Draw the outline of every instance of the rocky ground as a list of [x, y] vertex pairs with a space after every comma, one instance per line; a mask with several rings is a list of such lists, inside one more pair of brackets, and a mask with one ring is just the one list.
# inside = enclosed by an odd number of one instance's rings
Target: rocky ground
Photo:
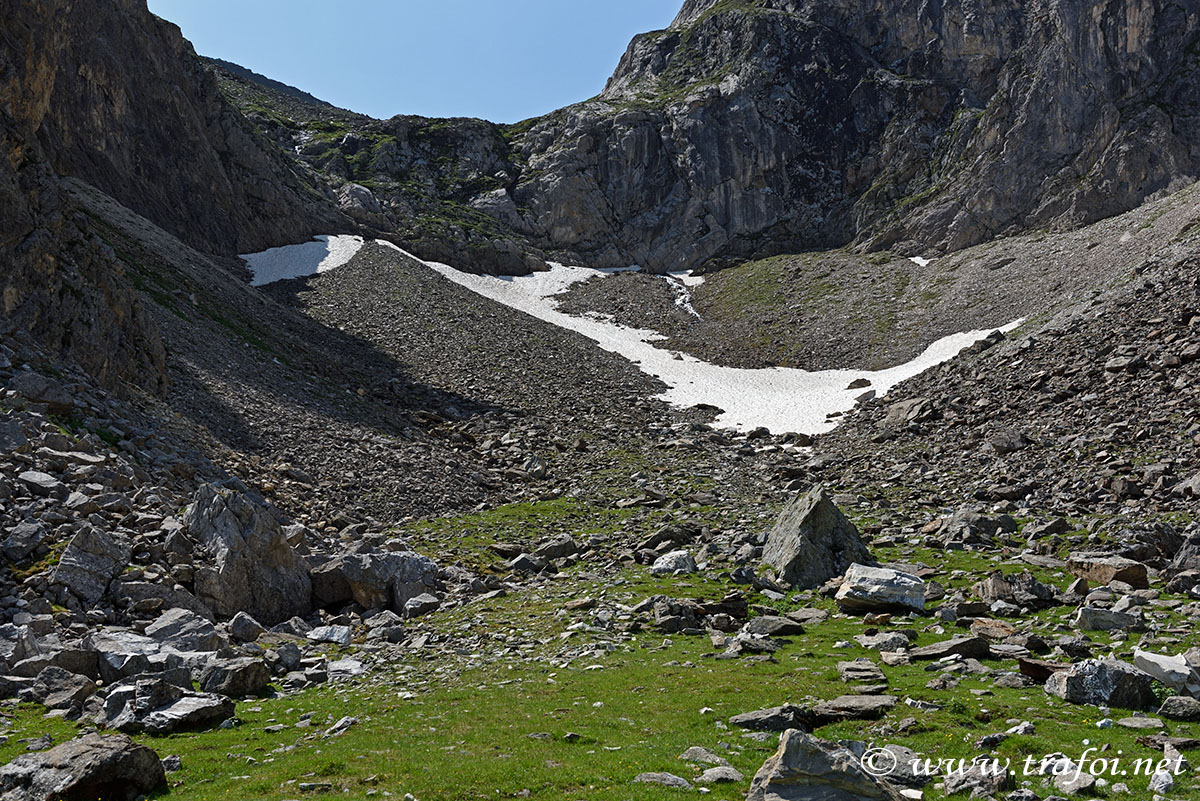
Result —
[[[614, 355], [465, 291], [390, 249], [369, 245], [346, 267], [255, 291], [227, 279], [239, 270], [181, 248], [143, 221], [108, 210], [110, 246], [133, 266], [152, 264], [163, 281], [146, 293], [168, 348], [168, 395], [116, 397], [17, 338], [3, 352], [5, 462], [0, 463], [4, 551], [4, 687], [12, 706], [2, 755], [27, 754], [0, 771], [2, 786], [16, 788], [31, 775], [103, 783], [106, 774], [78, 775], [81, 752], [115, 776], [147, 761], [143, 745], [166, 757], [163, 777], [143, 765], [141, 793], [169, 785], [171, 797], [491, 797], [666, 798], [698, 786], [716, 797], [765, 797], [781, 782], [835, 771], [854, 798], [985, 796], [1016, 799], [1109, 796], [1188, 798], [1196, 779], [1178, 756], [1191, 750], [1200, 686], [1193, 621], [1197, 613], [1195, 403], [1200, 283], [1187, 233], [1089, 298], [986, 342], [856, 410], [818, 441], [713, 430], [704, 410], [673, 410], [651, 397], [659, 388]], [[93, 729], [125, 733], [131, 740], [72, 738]], [[980, 757], [1012, 765], [1002, 774], [969, 764]], [[882, 786], [868, 769], [896, 763]], [[1130, 763], [1096, 766], [1115, 751]]]
[[[1070, 2], [1028, 19], [1009, 3], [983, 22], [988, 51], [948, 30], [897, 23], [886, 41], [871, 32], [890, 9], [820, 2], [817, 26], [784, 2], [688, 2], [673, 28], [636, 39], [602, 97], [525, 124], [359, 117], [241, 75], [213, 76], [174, 29], [131, 0], [108, 7], [82, 2], [16, 3], [0, 48], [0, 244], [4, 258], [0, 366], [0, 799], [167, 798], [665, 799], [700, 791], [716, 798], [1194, 798], [1200, 695], [1197, 371], [1200, 367], [1200, 238], [1190, 180], [1195, 21], [1159, 4], [1104, 8], [1103, 37], [1059, 36], [1079, 19]], [[722, 364], [869, 367], [906, 359], [941, 334], [1029, 318], [848, 414], [822, 437], [715, 430], [712, 408], [673, 409], [654, 397], [662, 388], [616, 355], [466, 291], [391, 249], [370, 244], [339, 270], [258, 290], [233, 252], [299, 239], [316, 227], [390, 236], [420, 253], [484, 272], [526, 272], [552, 253], [605, 266], [710, 267], [687, 312], [667, 278], [623, 273], [573, 289], [563, 307], [665, 332], [670, 345]], [[876, 253], [814, 252], [735, 264], [742, 257], [852, 241]], [[1138, 207], [1078, 231], [993, 238], [1000, 231], [1072, 226]], [[854, 120], [844, 151], [805, 139]], [[1113, 75], [1116, 48], [1156, 68]], [[1062, 111], [1050, 128], [1028, 125], [1050, 96]], [[1121, 85], [1127, 94], [1092, 98], [1078, 88]]]

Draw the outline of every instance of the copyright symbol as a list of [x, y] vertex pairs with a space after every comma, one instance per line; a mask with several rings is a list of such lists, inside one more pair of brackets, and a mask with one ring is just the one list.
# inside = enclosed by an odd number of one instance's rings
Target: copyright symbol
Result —
[[885, 748], [877, 747], [866, 750], [860, 760], [861, 765], [866, 772], [876, 777], [886, 777], [891, 775], [898, 766], [898, 758], [893, 752]]

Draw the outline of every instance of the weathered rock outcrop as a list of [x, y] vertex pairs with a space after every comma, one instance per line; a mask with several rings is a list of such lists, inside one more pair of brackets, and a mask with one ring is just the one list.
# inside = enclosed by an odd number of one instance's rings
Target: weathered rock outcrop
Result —
[[855, 527], [828, 497], [823, 487], [818, 486], [803, 497], [794, 499], [783, 511], [768, 537], [763, 556], [764, 561], [779, 571], [779, 578], [794, 588], [809, 589], [820, 586], [830, 579], [842, 575], [853, 563], [870, 564], [872, 558]]
[[[341, 119], [334, 142], [324, 130], [293, 133], [302, 158], [340, 180], [371, 181], [397, 229], [425, 254], [447, 236], [472, 245], [454, 254], [460, 264], [486, 271], [522, 271], [518, 254], [497, 255], [512, 243], [604, 267], [638, 264], [656, 271], [854, 243], [870, 248], [957, 249], [1021, 229], [1084, 224], [1132, 208], [1148, 196], [1200, 175], [1200, 158], [1192, 147], [1200, 121], [1190, 109], [1198, 93], [1193, 52], [1200, 30], [1196, 1], [1122, 0], [1091, 11], [1075, 1], [1032, 5], [1014, 0], [941, 0], [914, 8], [892, 0], [698, 0], [688, 2], [669, 29], [635, 37], [603, 92], [596, 98], [514, 126], [493, 126], [477, 120], [428, 121], [404, 116], [382, 123]], [[429, 202], [431, 196], [451, 201], [448, 212]], [[417, 210], [417, 221], [404, 221], [407, 209]]]
[[204, 556], [204, 564], [195, 571], [195, 594], [219, 616], [230, 617], [244, 611], [267, 625], [310, 611], [311, 582], [308, 568], [289, 544], [270, 508], [238, 492], [206, 485], [198, 491], [184, 518], [185, 529]]

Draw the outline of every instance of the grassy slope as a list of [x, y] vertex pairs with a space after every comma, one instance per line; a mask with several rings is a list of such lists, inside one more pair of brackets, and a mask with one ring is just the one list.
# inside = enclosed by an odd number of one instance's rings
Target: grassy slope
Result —
[[[806, 596], [775, 604], [781, 610], [809, 603], [832, 611], [830, 619], [784, 645], [773, 661], [717, 660], [707, 637], [567, 633], [567, 626], [591, 613], [557, 614], [567, 599], [584, 596], [630, 604], [654, 594], [714, 598], [736, 587], [722, 577], [652, 578], [640, 567], [623, 568], [616, 576], [595, 576], [586, 564], [571, 569], [569, 576], [435, 616], [429, 624], [436, 632], [488, 636], [488, 644], [463, 653], [441, 649], [407, 653], [361, 682], [238, 704], [239, 728], [142, 740], [163, 754], [182, 754], [184, 770], [172, 776], [174, 799], [292, 798], [302, 794], [301, 782], [330, 789], [304, 789], [304, 798], [366, 798], [377, 792], [412, 793], [417, 799], [657, 799], [678, 797], [678, 791], [631, 783], [637, 773], [666, 770], [692, 779], [701, 769], [676, 758], [690, 745], [715, 749], [747, 776], [745, 783], [714, 787], [711, 798], [743, 798], [750, 777], [775, 745], [747, 737], [723, 723], [732, 714], [781, 703], [830, 698], [850, 690], [837, 678], [837, 661], [878, 655], [858, 646], [836, 647], [866, 629], [861, 619], [839, 616], [829, 600]], [[972, 742], [1024, 719], [1036, 725], [1034, 735], [1008, 738], [995, 753], [1016, 762], [1057, 751], [1075, 756], [1089, 739], [1128, 759], [1159, 757], [1136, 742], [1136, 732], [1118, 728], [1097, 732], [1098, 709], [1068, 705], [1046, 696], [1039, 687], [1009, 691], [968, 675], [952, 692], [927, 689], [931, 665], [884, 666], [893, 694], [939, 704], [939, 710], [922, 711], [901, 705], [881, 721], [834, 724], [817, 731], [822, 737], [899, 742], [935, 758], [969, 758], [979, 754]], [[879, 551], [879, 557], [938, 565], [942, 584], [964, 588], [991, 570], [1017, 571], [998, 556], [903, 547]], [[58, 741], [70, 735], [70, 724], [44, 720], [36, 706], [19, 706], [0, 758], [7, 760], [24, 750], [18, 739], [52, 732]], [[513, 533], [514, 507], [454, 520], [458, 536], [481, 539], [489, 532]], [[1060, 607], [1026, 619], [1044, 636], [1070, 631], [1069, 610]], [[1177, 636], [1175, 650], [1197, 642], [1193, 631], [1174, 610], [1158, 609], [1152, 613]], [[921, 644], [936, 642], [960, 630], [937, 633], [927, 619], [899, 620], [890, 627], [915, 626]], [[552, 528], [556, 510], [578, 523], [579, 508], [540, 506], [538, 528]], [[325, 738], [322, 731], [347, 714], [360, 721], [341, 737]], [[1146, 776], [1117, 776], [1137, 793], [1145, 790]], [[1067, 576], [1045, 569], [1033, 571], [1042, 579], [1065, 585]], [[905, 733], [888, 735], [890, 728], [908, 716], [917, 720]], [[1170, 734], [1193, 735], [1193, 725], [1167, 722]], [[586, 651], [593, 640], [616, 644], [615, 650]], [[509, 648], [505, 638], [523, 632], [525, 647]], [[1095, 635], [1098, 646], [1109, 642], [1107, 635]], [[941, 797], [931, 785], [925, 797]], [[314, 725], [296, 728], [307, 716]]]

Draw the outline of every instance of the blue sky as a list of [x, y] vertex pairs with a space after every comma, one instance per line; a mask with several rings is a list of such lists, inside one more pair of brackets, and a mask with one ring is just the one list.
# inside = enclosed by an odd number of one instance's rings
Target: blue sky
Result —
[[150, 0], [150, 11], [179, 25], [200, 54], [225, 59], [304, 90], [338, 106], [382, 118], [400, 113], [433, 116], [474, 116], [498, 122], [516, 122], [598, 94], [634, 34], [667, 27], [683, 0], [507, 0]]

